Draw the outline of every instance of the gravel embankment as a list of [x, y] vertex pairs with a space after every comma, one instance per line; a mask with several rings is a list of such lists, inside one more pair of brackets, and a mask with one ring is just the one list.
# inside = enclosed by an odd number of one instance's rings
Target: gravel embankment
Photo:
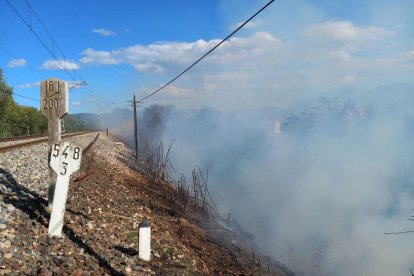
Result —
[[[54, 239], [50, 240], [47, 236], [47, 225], [45, 208], [47, 203], [47, 188], [48, 174], [47, 157], [48, 147], [47, 143], [43, 143], [0, 154], [0, 275], [7, 274], [22, 275], [20, 274], [35, 275], [40, 273], [60, 275], [62, 268], [58, 266], [63, 263], [68, 267], [67, 271], [75, 271], [79, 268], [84, 271], [93, 270], [104, 272], [96, 262], [88, 268], [81, 264], [92, 263], [87, 261], [92, 256], [76, 254], [79, 250], [76, 245], [68, 240], [64, 242]], [[93, 133], [76, 137], [69, 138], [70, 141], [82, 147], [86, 146], [94, 138]], [[68, 252], [69, 256], [64, 256], [62, 252]], [[9, 143], [19, 143], [17, 140]]]

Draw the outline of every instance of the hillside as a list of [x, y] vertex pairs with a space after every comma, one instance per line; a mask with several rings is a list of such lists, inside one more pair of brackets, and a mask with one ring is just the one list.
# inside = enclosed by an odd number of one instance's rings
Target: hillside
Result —
[[[176, 197], [176, 192], [172, 186], [161, 180], [151, 180], [131, 167], [132, 152], [120, 142], [113, 138], [101, 136], [98, 141], [88, 153], [83, 156], [81, 169], [72, 177], [65, 216], [64, 237], [60, 239], [51, 239], [47, 238], [48, 214], [46, 210], [46, 191], [47, 159], [38, 156], [46, 157], [47, 145], [43, 144], [0, 155], [0, 249], [0, 274], [55, 275], [69, 274], [76, 275], [90, 274], [133, 275], [206, 275], [237, 274], [284, 275], [273, 261], [267, 258], [252, 255], [252, 251], [247, 242], [241, 238], [240, 232], [219, 225], [216, 218], [208, 217], [190, 206], [183, 209]], [[145, 217], [152, 225], [152, 261], [147, 263], [137, 259], [137, 235], [138, 225]], [[94, 138], [93, 134], [70, 139], [84, 147]], [[83, 175], [86, 171], [94, 173], [81, 181], [73, 182], [78, 175]]]

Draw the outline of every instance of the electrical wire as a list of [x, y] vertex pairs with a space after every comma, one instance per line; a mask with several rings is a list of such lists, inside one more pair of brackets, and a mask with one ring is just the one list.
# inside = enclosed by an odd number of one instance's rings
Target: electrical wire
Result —
[[[55, 45], [60, 53], [64, 59], [65, 60], [67, 60], [67, 58], [65, 54], [57, 42], [47, 28], [43, 22], [40, 17], [34, 9], [27, 0], [26, 0], [26, 4], [31, 11], [35, 16], [37, 20], [41, 25], [51, 40], [53, 45]], [[85, 82], [86, 83], [79, 73], [75, 70], [73, 70], [73, 74], [75, 78], [77, 74], [81, 82]]]
[[[6, 93], [10, 93], [9, 92], [14, 95], [20, 97], [34, 101], [40, 102], [40, 100], [38, 99], [36, 99], [22, 95], [18, 94], [13, 91], [8, 91], [1, 88], [0, 87], [0, 92]], [[3, 94], [3, 96], [8, 96], [5, 94]]]
[[208, 55], [211, 53], [227, 40], [235, 34], [254, 18], [276, 0], [271, 0], [242, 24], [216, 45], [197, 60], [183, 71], [175, 77], [165, 84], [156, 90], [138, 101], [142, 101], [146, 99], [147, 99], [160, 91], [172, 83], [188, 71]]
[[[32, 27], [18, 11], [9, 0], [5, 0], [11, 8], [23, 22], [26, 26], [34, 35], [39, 41], [42, 45], [53, 58], [66, 73], [70, 79], [74, 81], [75, 85], [80, 86], [82, 91], [87, 94], [92, 98], [103, 103], [105, 102], [102, 99], [95, 96], [92, 90], [92, 86], [84, 80], [76, 70], [73, 71], [73, 75], [71, 74], [64, 64], [62, 64], [55, 54], [46, 44], [39, 36]], [[63, 51], [45, 25], [37, 13], [27, 0], [25, 1], [28, 7], [32, 12], [52, 41], [52, 46], [56, 46], [59, 51], [65, 60], [67, 60], [66, 56]], [[85, 84], [91, 87], [89, 91], [86, 90], [81, 86]], [[76, 74], [80, 80], [78, 82], [76, 79]]]
[[[30, 25], [17, 10], [11, 3], [9, 0], [5, 0], [13, 10], [19, 17], [29, 29], [41, 43], [43, 46], [49, 53], [58, 63], [61, 67], [67, 74], [70, 78], [70, 79], [74, 81], [76, 85], [82, 85], [86, 83], [82, 77], [81, 78], [80, 74], [75, 71], [74, 70], [73, 75], [72, 75], [66, 67], [61, 62], [54, 53], [43, 41]], [[52, 41], [53, 45], [57, 47], [57, 48], [65, 60], [67, 60], [67, 58], [63, 51], [43, 22], [40, 17], [34, 9], [27, 0], [26, 1], [26, 3], [29, 8], [35, 16], [38, 21], [41, 25]], [[76, 76], [77, 74], [80, 80], [81, 81], [76, 81]], [[85, 93], [87, 93], [86, 91], [82, 89]]]
[[9, 0], [5, 0], [12, 9], [23, 22], [27, 27], [34, 35], [42, 45], [56, 61], [61, 67], [75, 83], [76, 81], [75, 77], [72, 76], [64, 65], [64, 63], [62, 66], [61, 62], [45, 43], [34, 30], [32, 27], [17, 10]]
[[36, 12], [33, 8], [28, 1], [29, 0], [26, 0], [26, 4], [28, 7], [32, 12], [35, 16], [38, 21], [41, 25], [52, 41], [54, 45], [56, 45], [57, 48], [61, 54], [65, 59], [67, 59], [65, 54], [64, 54], [62, 50], [56, 41], [53, 37], [52, 35], [48, 30], [45, 25]]
[[[8, 50], [4, 48], [4, 47], [0, 45], [0, 50], [1, 50], [14, 59], [19, 59], [19, 58]], [[44, 77], [46, 77], [46, 76], [34, 67], [29, 64], [26, 65], [41, 76]]]

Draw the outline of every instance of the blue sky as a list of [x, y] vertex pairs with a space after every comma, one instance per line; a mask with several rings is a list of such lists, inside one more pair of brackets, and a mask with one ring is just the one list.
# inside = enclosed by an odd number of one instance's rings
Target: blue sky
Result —
[[[240, 110], [267, 106], [286, 107], [296, 101], [337, 93], [337, 91], [367, 91], [382, 85], [411, 83], [414, 66], [414, 29], [412, 12], [414, 5], [412, 1], [285, 1], [275, 2], [248, 26], [173, 85], [147, 101], [145, 105], [156, 103], [170, 103], [182, 108], [211, 106], [224, 110]], [[140, 99], [170, 79], [212, 47], [233, 29], [267, 2], [262, 0], [180, 1], [29, 1], [65, 54], [67, 60], [63, 58], [24, 1], [20, 0], [11, 1], [49, 48], [58, 56], [61, 63], [57, 64], [4, 0], [0, 4], [0, 24], [2, 32], [0, 46], [12, 53], [17, 59], [8, 55], [0, 49], [0, 65], [9, 84], [15, 87], [15, 92], [34, 98], [39, 98], [39, 81], [51, 77], [56, 77], [72, 82], [62, 69], [62, 64], [74, 75], [74, 70], [92, 86], [71, 90], [70, 95], [70, 113], [105, 110], [109, 111], [115, 107], [123, 107], [134, 92]], [[37, 106], [36, 102], [16, 97], [16, 101], [22, 104]]]

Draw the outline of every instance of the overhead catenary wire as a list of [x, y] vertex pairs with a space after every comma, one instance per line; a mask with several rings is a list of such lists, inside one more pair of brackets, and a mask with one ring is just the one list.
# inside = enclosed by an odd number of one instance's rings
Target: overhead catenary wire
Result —
[[23, 84], [18, 87], [19, 88], [27, 88], [32, 86], [36, 86], [37, 84], [37, 82], [32, 82], [34, 83], [27, 82], [27, 79], [24, 79], [20, 74], [13, 72], [9, 71], [8, 73], [7, 71], [7, 75], [9, 75], [9, 77], [4, 77], [5, 80], [8, 80], [10, 76], [19, 80], [22, 81]]
[[[26, 1], [26, 3], [28, 7], [35, 16], [37, 20], [41, 25], [44, 30], [52, 41], [52, 45], [56, 46], [58, 50], [64, 59], [65, 60], [67, 60], [67, 58], [65, 54], [53, 36], [49, 31], [43, 22], [40, 17], [34, 9], [27, 0]], [[73, 74], [76, 78], [76, 74], [79, 77], [80, 81], [80, 83], [84, 83], [87, 84], [86, 82], [76, 70], [73, 70]], [[82, 85], [84, 84], [80, 84], [78, 85]]]
[[[19, 59], [19, 57], [0, 45], [0, 49], [12, 58], [15, 59]], [[71, 91], [73, 89], [82, 85], [86, 85], [87, 84], [86, 81], [82, 80], [79, 82], [75, 82], [75, 84], [70, 87], [69, 86], [69, 91]], [[41, 76], [45, 78], [49, 78], [44, 74], [42, 73], [34, 67], [29, 64], [26, 64], [27, 66], [36, 72]], [[24, 79], [16, 75], [14, 76], [23, 81], [24, 81]], [[9, 74], [11, 73], [9, 72], [8, 72]]]
[[159, 92], [166, 87], [172, 83], [188, 71], [207, 56], [211, 53], [227, 40], [235, 34], [247, 24], [254, 18], [264, 10], [271, 4], [276, 0], [271, 0], [243, 23], [227, 36], [211, 49], [198, 59], [196, 61], [175, 77], [165, 84], [151, 93], [139, 100], [137, 101], [141, 101], [145, 100]]
[[31, 25], [25, 19], [13, 5], [9, 0], [5, 0], [7, 3], [11, 8], [23, 22], [26, 26], [33, 34], [42, 45], [49, 53], [55, 60], [74, 82], [77, 82], [75, 77], [71, 75], [64, 64], [62, 65], [60, 60], [58, 59], [54, 53], [46, 44], [34, 30]]
[[[46, 44], [40, 37], [31, 25], [13, 5], [9, 0], [5, 0], [7, 3], [22, 21], [26, 26], [34, 35], [37, 39], [52, 57], [66, 73], [69, 77], [75, 84], [77, 86], [81, 86], [81, 90], [88, 94], [91, 97], [98, 101], [104, 102], [99, 98], [95, 97], [93, 94], [91, 85], [83, 79], [81, 75], [74, 69], [72, 74], [71, 74], [65, 64], [62, 64], [62, 60], [59, 60], [55, 53]], [[67, 61], [67, 58], [63, 51], [56, 41], [56, 40], [48, 30], [38, 14], [30, 4], [27, 0], [26, 2], [28, 7], [35, 17], [52, 41], [52, 47], [56, 46], [59, 51], [64, 59], [64, 61]], [[82, 85], [88, 85], [91, 89], [88, 91], [83, 89]], [[76, 79], [76, 75], [78, 76], [79, 80]]]
[[[38, 99], [36, 99], [22, 95], [18, 94], [13, 91], [8, 91], [1, 88], [0, 87], [0, 92], [7, 93], [9, 92], [14, 95], [22, 98], [28, 99], [34, 101], [40, 102], [40, 100]], [[2, 96], [7, 96], [6, 94], [2, 94]]]
[[[12, 53], [7, 49], [0, 45], [0, 50], [1, 50], [8, 55], [14, 59], [19, 59], [19, 57], [18, 57]], [[26, 65], [41, 76], [44, 77], [46, 77], [45, 74], [44, 74], [34, 67], [29, 64], [26, 64]]]
[[56, 45], [57, 48], [61, 54], [65, 59], [67, 59], [65, 54], [64, 54], [62, 50], [52, 35], [48, 30], [43, 22], [36, 12], [33, 8], [28, 1], [29, 0], [26, 0], [26, 4], [28, 7], [32, 12], [35, 16], [38, 21], [41, 25], [52, 41], [53, 44]]
[[383, 233], [386, 235], [400, 234], [413, 233], [414, 231], [414, 230], [410, 230], [408, 231], [395, 232], [391, 232]]

